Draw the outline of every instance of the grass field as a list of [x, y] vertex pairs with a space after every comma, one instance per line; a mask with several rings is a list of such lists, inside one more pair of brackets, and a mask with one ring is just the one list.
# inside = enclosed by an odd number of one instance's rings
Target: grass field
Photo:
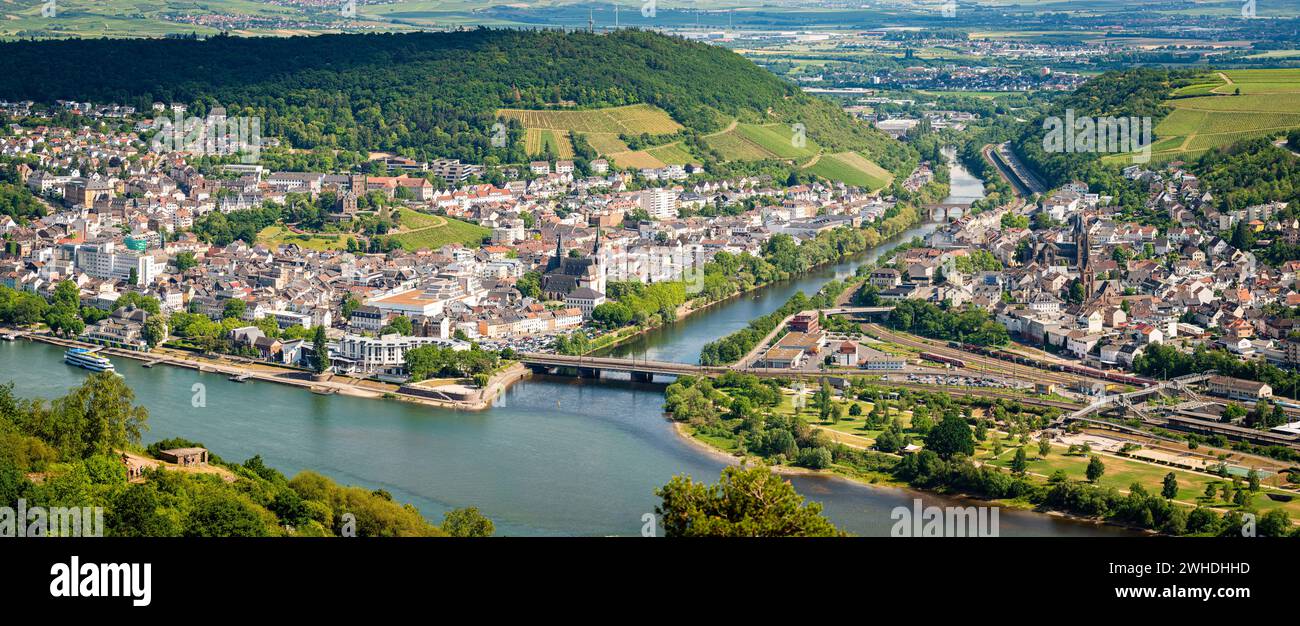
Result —
[[[1300, 127], [1300, 69], [1250, 69], [1219, 72], [1207, 76], [1205, 80], [1176, 90], [1168, 102], [1174, 109], [1154, 130], [1155, 140], [1151, 154], [1156, 161], [1193, 156], [1214, 148], [1252, 137], [1280, 135], [1290, 129]], [[1127, 157], [1107, 159], [1116, 162]]]
[[447, 218], [440, 216], [407, 209], [398, 210], [397, 214], [400, 227], [405, 230], [414, 230], [432, 227], [439, 227], [443, 225], [447, 222]]
[[[1218, 487], [1231, 480], [1195, 472], [1191, 472], [1128, 458], [1101, 456], [1106, 471], [1098, 481], [1099, 485], [1126, 491], [1136, 482], [1152, 493], [1159, 494], [1164, 476], [1172, 471], [1178, 480], [1180, 494], [1174, 499], [1190, 504], [1201, 504], [1223, 508], [1237, 508], [1218, 497], [1207, 499], [1204, 495], [1207, 485], [1212, 484]], [[1047, 476], [1060, 469], [1072, 480], [1085, 480], [1090, 456], [1067, 456], [1065, 447], [1055, 446], [1046, 459], [1039, 456], [1036, 442], [1031, 442], [1025, 446], [1028, 460], [1027, 472]], [[1293, 497], [1289, 503], [1268, 498], [1267, 493], [1284, 494], [1266, 487], [1251, 499], [1251, 503], [1263, 513], [1276, 508], [1286, 510], [1295, 518], [1300, 512], [1300, 497]], [[1009, 467], [1018, 444], [1008, 441], [1001, 455], [993, 458], [991, 441], [981, 443], [975, 455], [979, 460], [1003, 467]]]
[[855, 152], [844, 152], [831, 155], [822, 155], [808, 170], [822, 177], [876, 190], [887, 186], [893, 181], [893, 174]]
[[446, 217], [424, 214], [409, 210], [403, 210], [400, 214], [401, 232], [391, 235], [392, 240], [408, 250], [417, 250], [422, 248], [435, 249], [451, 243], [460, 243], [469, 247], [479, 247], [484, 237], [490, 235], [491, 231], [478, 225]]
[[303, 248], [321, 251], [328, 250], [345, 250], [349, 235], [317, 234], [301, 234], [295, 233], [283, 226], [273, 225], [262, 229], [257, 236], [257, 242], [269, 246], [275, 246], [289, 244], [295, 244]]

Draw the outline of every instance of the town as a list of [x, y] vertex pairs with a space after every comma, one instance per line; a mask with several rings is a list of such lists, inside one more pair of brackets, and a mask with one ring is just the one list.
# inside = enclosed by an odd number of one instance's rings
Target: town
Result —
[[[758, 177], [692, 182], [693, 165], [612, 173], [605, 159], [591, 160], [589, 176], [578, 176], [572, 160], [534, 161], [526, 169], [508, 167], [501, 184], [476, 183], [484, 168], [455, 161], [424, 163], [390, 155], [376, 163], [392, 176], [345, 172], [283, 172], [238, 163], [213, 166], [214, 176], [205, 176], [179, 152], [153, 151], [140, 135], [150, 124], [141, 120], [131, 132], [93, 131], [90, 127], [12, 126], [0, 149], [21, 181], [49, 209], [30, 221], [0, 218], [6, 253], [0, 272], [5, 288], [52, 298], [60, 284], [73, 283], [88, 321], [73, 334], [86, 342], [143, 352], [176, 338], [184, 344], [298, 367], [313, 361], [312, 329], [324, 328], [329, 340], [329, 367], [337, 372], [398, 379], [406, 375], [405, 352], [422, 345], [467, 350], [472, 341], [492, 350], [546, 350], [573, 331], [592, 335], [609, 314], [627, 313], [626, 306], [613, 306], [608, 291], [633, 283], [652, 285], [697, 277], [685, 289], [693, 299], [704, 287], [700, 269], [721, 253], [759, 257], [775, 233], [799, 240], [844, 226], [856, 228], [883, 219], [896, 202], [859, 189], [818, 183], [786, 187]], [[266, 207], [319, 206], [315, 230], [300, 223], [273, 225], [233, 238], [215, 225]], [[62, 109], [89, 120], [133, 116], [130, 108], [65, 102]], [[171, 316], [170, 327], [158, 334], [147, 331], [150, 315]], [[16, 117], [31, 114], [32, 103], [4, 103], [0, 108]], [[221, 323], [220, 334], [212, 337], [210, 325], [189, 323], [194, 314]], [[443, 230], [469, 233], [457, 241], [436, 245]], [[219, 108], [203, 119], [208, 126], [225, 121]], [[157, 107], [156, 112], [184, 113], [183, 107]], [[268, 230], [281, 234], [272, 242], [263, 241]], [[645, 324], [646, 311], [638, 310], [636, 323]]]
[[[599, 30], [589, 7], [585, 29], [453, 28], [437, 32], [73, 40], [44, 66], [40, 41], [9, 42], [10, 64], [41, 66], [38, 84], [2, 79], [0, 84], [0, 356], [13, 384], [0, 379], [0, 408], [34, 452], [13, 464], [42, 505], [77, 469], [123, 476], [106, 520], [108, 535], [133, 532], [116, 507], [176, 518], [156, 534], [348, 535], [352, 501], [392, 518], [365, 534], [492, 534], [491, 511], [505, 534], [627, 534], [665, 523], [669, 535], [747, 533], [748, 514], [682, 518], [671, 509], [744, 480], [779, 489], [808, 516], [792, 534], [880, 534], [887, 510], [932, 511], [909, 496], [984, 500], [1014, 534], [1237, 535], [1293, 536], [1300, 454], [1300, 211], [1294, 192], [1300, 118], [1285, 109], [1297, 86], [1292, 68], [1131, 67], [1126, 55], [1174, 53], [1101, 30], [1079, 40], [1080, 23], [1027, 37], [946, 27], [730, 32], [709, 26]], [[110, 395], [117, 428], [83, 446], [60, 434]], [[258, 519], [242, 528], [210, 530], [204, 492]], [[141, 59], [173, 54], [156, 67], [106, 66], [98, 77], [76, 59], [103, 53]], [[195, 492], [156, 506], [141, 496], [174, 483]], [[365, 488], [339, 487], [306, 469], [317, 463]], [[118, 88], [149, 71], [156, 89]], [[719, 486], [696, 484], [689, 476], [721, 473]], [[303, 472], [288, 480], [272, 464]], [[987, 6], [973, 20], [996, 23]], [[221, 67], [196, 79], [191, 67]]]

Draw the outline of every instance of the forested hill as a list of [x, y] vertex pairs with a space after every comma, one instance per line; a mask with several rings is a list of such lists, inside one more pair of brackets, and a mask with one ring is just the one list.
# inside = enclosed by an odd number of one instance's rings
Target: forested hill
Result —
[[0, 99], [75, 100], [129, 104], [146, 111], [152, 102], [191, 104], [190, 113], [203, 115], [209, 106], [225, 105], [228, 115], [261, 115], [264, 136], [282, 136], [301, 149], [325, 146], [356, 150], [414, 149], [417, 157], [451, 156], [481, 163], [489, 155], [504, 163], [526, 160], [517, 136], [508, 148], [492, 148], [490, 140], [497, 108], [599, 107], [643, 103], [658, 105], [691, 131], [709, 132], [733, 120], [794, 122], [805, 114], [810, 136], [828, 146], [849, 141], [858, 149], [882, 148], [879, 134], [860, 125], [848, 131], [849, 119], [729, 50], [645, 31], [622, 30], [607, 34], [537, 30], [476, 30], [450, 33], [346, 34], [283, 38], [245, 38], [25, 41], [0, 44]]

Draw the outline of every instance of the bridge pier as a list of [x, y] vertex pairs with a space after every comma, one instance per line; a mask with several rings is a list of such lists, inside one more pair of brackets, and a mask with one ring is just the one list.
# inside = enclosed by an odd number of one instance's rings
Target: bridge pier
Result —
[[632, 371], [631, 376], [632, 380], [636, 382], [643, 382], [648, 383], [653, 381], [654, 374], [650, 372], [642, 372]]
[[597, 379], [601, 377], [601, 370], [597, 368], [584, 368], [580, 367], [578, 370], [578, 375], [582, 378]]

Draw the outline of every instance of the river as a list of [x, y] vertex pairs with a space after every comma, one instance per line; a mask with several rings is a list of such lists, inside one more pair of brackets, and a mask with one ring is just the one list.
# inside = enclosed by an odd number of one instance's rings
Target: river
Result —
[[949, 195], [941, 202], [945, 204], [966, 204], [985, 197], [985, 193], [983, 181], [966, 170], [956, 158], [956, 150], [950, 146], [942, 150], [942, 154], [946, 158], [949, 171], [950, 184]]
[[815, 294], [830, 279], [844, 279], [853, 275], [859, 265], [873, 262], [895, 246], [917, 237], [923, 237], [934, 230], [937, 225], [927, 223], [908, 229], [885, 244], [838, 263], [821, 266], [797, 278], [772, 284], [758, 290], [715, 305], [679, 322], [652, 330], [606, 351], [611, 356], [625, 356], [675, 362], [697, 363], [702, 349], [705, 344], [743, 328], [752, 320], [776, 310], [797, 292], [802, 291], [809, 296]]
[[[201, 442], [225, 459], [241, 461], [257, 454], [289, 476], [303, 469], [317, 470], [342, 483], [388, 490], [398, 501], [411, 502], [436, 523], [448, 509], [475, 505], [493, 520], [502, 535], [636, 535], [642, 531], [642, 515], [654, 511], [654, 489], [680, 473], [713, 483], [725, 462], [679, 437], [662, 415], [662, 386], [614, 379], [592, 380], [540, 377], [512, 386], [487, 412], [461, 412], [396, 401], [316, 395], [302, 389], [264, 382], [233, 383], [223, 376], [164, 366], [143, 368], [139, 362], [118, 358], [117, 367], [151, 415], [145, 443], [178, 436]], [[883, 246], [862, 256], [712, 307], [666, 329], [644, 335], [620, 352], [694, 362], [701, 346], [780, 306], [797, 289], [812, 294], [826, 279], [846, 276], [887, 249]], [[792, 476], [797, 491], [821, 503], [836, 525], [858, 535], [886, 535], [894, 522], [889, 512], [922, 496], [927, 506], [951, 504], [952, 499], [898, 489], [872, 487], [824, 476]], [[60, 348], [40, 343], [0, 342], [0, 382], [13, 381], [20, 396], [52, 398], [83, 381], [86, 371], [62, 364]], [[1124, 530], [1006, 509], [999, 515], [1002, 535], [1114, 535]], [[921, 225], [894, 239], [893, 244], [927, 233], [934, 225]], [[191, 406], [195, 383], [205, 386], [206, 407]]]

